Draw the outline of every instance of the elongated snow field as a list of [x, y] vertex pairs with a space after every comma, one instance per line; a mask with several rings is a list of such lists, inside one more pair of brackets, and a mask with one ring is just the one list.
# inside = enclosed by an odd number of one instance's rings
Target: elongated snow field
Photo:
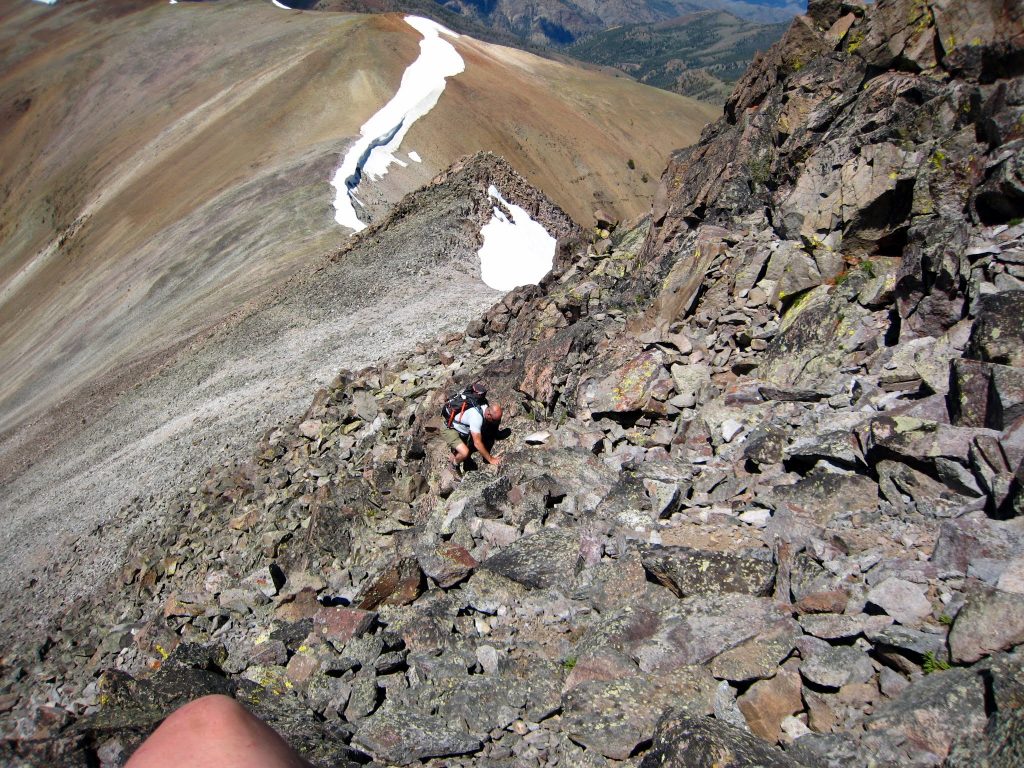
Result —
[[464, 61], [451, 44], [440, 37], [442, 33], [455, 38], [457, 34], [426, 18], [407, 16], [404, 20], [423, 35], [419, 57], [405, 70], [399, 89], [389, 102], [361, 127], [360, 137], [345, 156], [331, 183], [335, 191], [336, 222], [357, 232], [366, 226], [358, 217], [353, 203], [359, 201], [354, 195], [365, 175], [374, 180], [383, 177], [392, 163], [402, 163], [394, 155], [412, 124], [425, 115], [435, 106], [444, 90], [447, 77], [456, 75], [465, 70]]

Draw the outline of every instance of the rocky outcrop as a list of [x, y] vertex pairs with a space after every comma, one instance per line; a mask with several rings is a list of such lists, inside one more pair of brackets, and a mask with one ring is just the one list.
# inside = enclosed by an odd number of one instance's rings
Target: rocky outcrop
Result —
[[[1022, 235], [1016, 177], [1022, 42], [1018, 10], [1001, 4], [883, 1], [873, 6], [819, 1], [747, 75], [702, 143], [673, 157], [652, 220], [617, 230], [600, 248], [566, 239], [553, 271], [540, 286], [514, 290], [462, 334], [421, 346], [413, 357], [339, 375], [302, 417], [268, 432], [247, 462], [218, 467], [174, 500], [105, 597], [77, 606], [36, 645], [5, 656], [3, 705], [8, 762], [71, 764], [84, 755], [117, 766], [170, 707], [199, 691], [226, 691], [251, 704], [317, 764], [526, 765], [1011, 765], [1019, 754], [1024, 590], [1020, 308]], [[448, 389], [482, 377], [507, 414], [497, 445], [503, 464], [454, 476], [435, 416]]]

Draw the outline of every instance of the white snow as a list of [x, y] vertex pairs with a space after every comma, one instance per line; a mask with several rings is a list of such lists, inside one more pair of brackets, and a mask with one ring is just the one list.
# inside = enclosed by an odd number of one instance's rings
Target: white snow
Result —
[[550, 270], [553, 264], [556, 241], [541, 224], [533, 220], [525, 210], [506, 201], [492, 184], [487, 193], [509, 212], [507, 216], [498, 206], [494, 206], [492, 219], [480, 230], [484, 242], [478, 253], [481, 261], [481, 279], [488, 286], [499, 290], [508, 291], [522, 285], [537, 284]]
[[419, 163], [423, 161], [416, 151], [411, 151], [407, 153], [409, 158], [414, 162]]
[[336, 222], [359, 232], [367, 226], [358, 218], [353, 205], [353, 193], [365, 176], [374, 181], [385, 175], [391, 163], [401, 163], [394, 155], [411, 125], [435, 106], [445, 88], [446, 78], [461, 73], [465, 68], [464, 61], [451, 44], [440, 37], [441, 33], [455, 38], [457, 34], [428, 19], [408, 15], [404, 20], [423, 35], [420, 45], [420, 55], [405, 71], [398, 91], [387, 104], [362, 126], [360, 137], [345, 156], [331, 183], [335, 190]]
[[282, 3], [277, 0], [272, 0], [273, 4], [278, 7], [284, 9], [289, 10], [293, 10], [290, 7]]
[[41, 2], [48, 5], [55, 5], [57, 2], [57, 0], [36, 0], [36, 2]]

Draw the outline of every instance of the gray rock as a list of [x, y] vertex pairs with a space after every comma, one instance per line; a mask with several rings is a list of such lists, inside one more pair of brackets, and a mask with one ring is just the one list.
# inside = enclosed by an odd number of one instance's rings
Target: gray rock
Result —
[[869, 631], [865, 633], [867, 638], [878, 648], [884, 650], [893, 649], [912, 658], [918, 662], [927, 654], [939, 655], [943, 653], [945, 643], [943, 636], [906, 627], [894, 625], [875, 631]]
[[782, 505], [787, 505], [799, 514], [808, 515], [817, 523], [823, 525], [838, 516], [850, 512], [873, 512], [878, 506], [878, 485], [865, 476], [836, 474], [815, 470], [794, 485], [774, 487], [771, 494]]
[[969, 358], [1016, 367], [1024, 367], [1024, 338], [1020, 332], [1024, 325], [1024, 291], [1015, 291], [981, 297], [975, 310], [977, 314], [965, 354]]
[[503, 729], [519, 717], [527, 699], [515, 681], [492, 674], [470, 676], [452, 681], [453, 685], [433, 702], [437, 709], [437, 714], [450, 726], [457, 726], [481, 737], [495, 729]]
[[1012, 654], [1000, 654], [984, 663], [984, 673], [989, 682], [990, 696], [989, 700], [990, 714], [989, 721], [982, 735], [967, 733], [957, 739], [945, 764], [951, 768], [963, 768], [978, 766], [985, 768], [1014, 768], [1022, 763], [1024, 756], [1024, 679], [1024, 659], [1019, 651]]
[[640, 764], [640, 768], [756, 768], [799, 768], [799, 764], [790, 758], [781, 750], [748, 733], [729, 724], [709, 717], [697, 717], [685, 712], [669, 712], [659, 721], [652, 747]]
[[407, 765], [421, 759], [466, 754], [479, 750], [483, 743], [465, 732], [450, 727], [443, 719], [387, 703], [372, 716], [360, 724], [353, 738], [353, 744], [368, 751], [379, 760], [400, 765]]
[[692, 364], [686, 365], [676, 364], [671, 367], [671, 373], [674, 386], [679, 401], [673, 401], [678, 407], [685, 408], [694, 406], [697, 402], [703, 400], [711, 382], [711, 368], [705, 364]]
[[941, 570], [966, 573], [972, 562], [979, 560], [999, 560], [1007, 563], [1024, 550], [1024, 518], [1001, 521], [991, 519], [983, 515], [976, 514], [941, 523], [931, 561]]
[[1006, 592], [996, 589], [981, 589], [969, 595], [966, 603], [957, 615], [949, 637], [949, 645], [952, 657], [957, 662], [974, 662], [989, 654], [1010, 648], [1024, 642], [1024, 595]]
[[640, 676], [610, 681], [596, 681], [584, 683], [572, 689], [563, 699], [563, 728], [573, 740], [612, 759], [623, 760], [629, 757], [640, 743], [651, 739], [661, 712], [671, 704], [695, 715], [709, 714], [714, 710], [715, 682], [701, 667], [682, 668], [654, 676]]
[[890, 577], [874, 587], [867, 594], [867, 602], [879, 607], [901, 624], [913, 625], [931, 614], [932, 608], [930, 601], [925, 596], [925, 588], [906, 580]]
[[884, 703], [864, 721], [865, 728], [907, 741], [941, 761], [947, 754], [955, 740], [966, 734], [976, 737], [981, 734], [986, 722], [984, 686], [981, 677], [969, 670], [954, 669], [933, 673], [911, 684], [897, 699]]
[[535, 534], [520, 539], [483, 562], [480, 567], [532, 589], [542, 589], [553, 586], [567, 587], [573, 578], [580, 549], [579, 537], [567, 531], [556, 529], [545, 529]]
[[879, 630], [891, 624], [893, 620], [888, 616], [871, 616], [864, 614], [829, 614], [809, 614], [798, 617], [798, 621], [805, 632], [815, 637], [831, 640], [850, 638], [869, 632]]
[[713, 658], [708, 666], [712, 674], [719, 679], [739, 682], [766, 678], [774, 675], [779, 665], [792, 651], [801, 632], [799, 625], [791, 619], [787, 618], [775, 624], [762, 633], [739, 644]]
[[755, 551], [745, 555], [675, 546], [662, 547], [640, 546], [639, 550], [644, 568], [654, 579], [668, 587], [679, 597], [733, 592], [761, 596], [768, 595], [772, 589], [776, 571], [770, 551]]
[[871, 661], [867, 654], [853, 646], [835, 646], [815, 654], [800, 663], [800, 674], [810, 682], [824, 687], [837, 689], [849, 683], [865, 683], [875, 674]]
[[737, 705], [736, 692], [727, 681], [721, 680], [716, 689], [714, 703], [714, 717], [744, 731], [749, 731], [746, 721]]

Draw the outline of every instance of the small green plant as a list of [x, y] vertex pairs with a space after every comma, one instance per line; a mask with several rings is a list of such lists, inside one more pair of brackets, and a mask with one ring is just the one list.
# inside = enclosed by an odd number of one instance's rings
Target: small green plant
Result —
[[766, 153], [762, 153], [752, 158], [748, 163], [748, 171], [750, 175], [751, 181], [755, 189], [764, 185], [770, 177], [770, 156]]
[[646, 172], [642, 172], [641, 177], [641, 178], [642, 183], [646, 183], [650, 180]]
[[953, 617], [947, 614], [943, 614], [938, 618], [938, 622], [946, 626], [951, 626], [953, 622]]
[[631, 170], [635, 170], [636, 166], [634, 161], [631, 157], [627, 161], [627, 167]]
[[570, 656], [563, 660], [562, 665], [567, 672], [571, 672], [577, 664], [578, 658], [575, 656]]
[[942, 671], [950, 669], [950, 664], [946, 661], [937, 657], [934, 651], [929, 651], [924, 654], [924, 658], [922, 668], [925, 675], [931, 674], [937, 671]]

